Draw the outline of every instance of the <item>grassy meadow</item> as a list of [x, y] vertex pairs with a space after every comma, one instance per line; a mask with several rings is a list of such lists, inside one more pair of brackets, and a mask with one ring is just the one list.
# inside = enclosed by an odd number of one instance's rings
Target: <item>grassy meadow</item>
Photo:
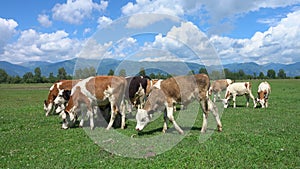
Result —
[[[143, 158], [131, 158], [109, 152], [92, 140], [85, 130], [81, 128], [73, 128], [66, 130], [61, 130], [61, 119], [56, 115], [46, 117], [43, 108], [43, 100], [47, 98], [48, 90], [51, 84], [0, 84], [0, 168], [102, 168], [202, 168], [300, 168], [300, 110], [299, 106], [300, 100], [300, 80], [270, 80], [272, 91], [269, 98], [269, 108], [265, 109], [252, 108], [253, 104], [250, 100], [250, 107], [246, 108], [245, 97], [238, 97], [237, 102], [237, 109], [230, 107], [223, 111], [221, 119], [223, 126], [223, 132], [214, 132], [203, 142], [198, 140], [206, 136], [200, 134], [202, 123], [202, 113], [197, 114], [194, 126], [188, 126], [177, 121], [180, 126], [192, 127], [190, 131], [183, 137], [181, 141], [164, 153], [152, 155], [150, 150]], [[162, 127], [162, 116], [145, 128], [143, 134], [138, 134], [134, 129], [136, 123], [132, 120], [126, 120], [127, 129], [123, 130], [119, 129], [107, 132], [108, 136], [113, 131], [118, 132], [129, 137], [135, 134], [134, 141], [142, 141], [148, 137], [160, 136]], [[260, 81], [253, 80], [252, 93], [256, 96], [257, 87]], [[122, 143], [124, 150], [136, 145], [132, 141]], [[178, 133], [171, 128], [167, 136], [178, 137]], [[192, 105], [185, 110], [187, 114], [191, 112]], [[103, 130], [99, 126], [96, 131]], [[156, 140], [158, 145], [160, 140]], [[111, 142], [115, 141], [107, 139]]]

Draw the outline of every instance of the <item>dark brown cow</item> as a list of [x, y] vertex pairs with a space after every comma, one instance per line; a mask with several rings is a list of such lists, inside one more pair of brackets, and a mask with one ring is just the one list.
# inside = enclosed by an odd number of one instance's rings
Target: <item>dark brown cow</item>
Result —
[[208, 76], [204, 74], [196, 74], [198, 75], [186, 76], [179, 76], [170, 78], [162, 81], [158, 81], [155, 86], [158, 88], [153, 88], [146, 102], [144, 109], [139, 109], [136, 115], [137, 124], [136, 126], [136, 130], [141, 131], [150, 121], [154, 112], [157, 111], [165, 110], [163, 130], [164, 133], [167, 129], [167, 124], [166, 122], [167, 118], [172, 122], [175, 128], [180, 134], [184, 133], [183, 131], [176, 122], [173, 115], [173, 103], [180, 103], [186, 106], [194, 100], [198, 100], [200, 102], [203, 113], [203, 122], [201, 131], [202, 133], [206, 132], [207, 126], [207, 121], [209, 108], [212, 108], [213, 113], [216, 119], [219, 131], [222, 131], [222, 127], [220, 119], [218, 114], [215, 110], [212, 105], [208, 104], [213, 104], [208, 97], [208, 91], [210, 84]]

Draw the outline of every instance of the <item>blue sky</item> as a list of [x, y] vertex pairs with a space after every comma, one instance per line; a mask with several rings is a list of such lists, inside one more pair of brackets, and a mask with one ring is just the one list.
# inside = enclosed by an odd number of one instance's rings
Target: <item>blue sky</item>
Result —
[[[223, 64], [232, 63], [254, 62], [260, 64], [264, 64], [272, 62], [287, 64], [300, 62], [300, 21], [300, 0], [287, 0], [283, 1], [273, 0], [266, 1], [216, 0], [207, 1], [201, 0], [134, 0], [130, 1], [124, 0], [53, 0], [49, 1], [29, 0], [21, 3], [17, 0], [1, 1], [0, 10], [0, 60], [15, 63], [31, 61], [44, 61], [55, 62], [78, 57], [98, 58], [104, 56], [119, 59], [132, 59], [144, 61], [177, 60], [197, 62], [197, 60], [187, 49], [194, 51], [202, 61], [211, 64], [217, 56]], [[110, 29], [115, 29], [125, 37], [111, 34]], [[120, 25], [113, 24], [121, 20], [129, 23]], [[210, 43], [205, 50], [201, 48], [205, 42]], [[114, 35], [120, 38], [113, 40]], [[148, 55], [153, 48], [152, 56]], [[136, 30], [140, 35], [134, 35]], [[156, 53], [159, 49], [162, 53]]]

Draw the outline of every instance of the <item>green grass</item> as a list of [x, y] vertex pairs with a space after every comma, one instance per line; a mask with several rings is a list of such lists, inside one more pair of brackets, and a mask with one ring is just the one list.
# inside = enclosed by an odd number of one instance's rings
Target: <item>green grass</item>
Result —
[[[121, 156], [105, 151], [105, 147], [98, 146], [82, 128], [74, 128], [67, 130], [62, 130], [60, 120], [58, 116], [45, 117], [43, 109], [43, 101], [47, 96], [50, 84], [13, 85], [1, 84], [0, 89], [0, 168], [300, 168], [300, 151], [299, 138], [300, 124], [299, 107], [300, 80], [270, 80], [272, 91], [269, 101], [269, 109], [253, 109], [251, 101], [249, 109], [245, 107], [245, 97], [237, 98], [237, 109], [229, 108], [224, 110], [221, 120], [223, 125], [223, 133], [215, 132], [204, 142], [198, 141], [206, 135], [200, 135], [200, 129], [202, 125], [202, 115], [198, 114], [196, 121], [190, 132], [177, 144], [169, 150], [161, 154], [151, 154], [152, 150], [162, 148], [159, 141], [151, 143], [158, 146], [145, 146], [145, 153], [149, 153], [143, 158], [133, 158]], [[156, 136], [161, 136], [162, 118], [160, 116], [157, 120], [147, 126], [143, 134], [136, 135], [132, 140], [141, 141]], [[127, 137], [138, 133], [134, 130], [135, 122], [127, 119], [127, 129], [123, 130], [119, 129], [113, 130]], [[131, 149], [136, 146], [134, 141], [125, 142], [121, 144], [116, 144], [111, 140], [96, 140], [96, 142], [107, 143], [122, 149]], [[172, 138], [180, 137], [171, 127], [165, 137], [169, 137], [171, 144]], [[259, 81], [253, 81], [252, 91], [255, 96]], [[196, 108], [193, 103], [183, 113], [191, 113]], [[108, 138], [113, 131], [101, 132]], [[178, 121], [179, 125], [183, 127], [192, 127], [188, 125]], [[100, 131], [103, 129], [98, 127], [94, 131]]]

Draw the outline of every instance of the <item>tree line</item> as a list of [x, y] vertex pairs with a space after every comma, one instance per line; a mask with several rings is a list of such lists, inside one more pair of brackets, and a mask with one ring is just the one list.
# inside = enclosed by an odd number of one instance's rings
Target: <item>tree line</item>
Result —
[[[58, 69], [57, 75], [54, 77], [54, 73], [50, 73], [48, 77], [42, 75], [41, 69], [38, 67], [34, 69], [34, 72], [27, 72], [21, 77], [17, 75], [13, 76], [8, 75], [4, 69], [0, 69], [0, 83], [12, 83], [10, 84], [17, 83], [53, 83], [60, 80], [67, 79], [83, 79], [88, 77], [97, 75], [96, 69], [93, 67], [75, 70], [75, 74], [72, 76], [67, 74], [66, 70], [63, 67]], [[247, 74], [241, 69], [236, 72], [232, 72], [228, 69], [224, 69], [224, 72], [214, 71], [209, 74], [212, 80], [219, 79], [223, 77], [235, 80], [254, 79], [287, 79], [292, 77], [288, 77], [283, 69], [280, 69], [276, 74], [275, 70], [271, 69], [268, 70], [266, 76], [262, 71], [258, 75], [255, 73], [252, 75]], [[145, 69], [142, 67], [137, 75], [144, 76], [148, 76], [152, 79], [165, 79], [176, 75], [172, 75], [165, 73], [160, 73], [155, 74], [153, 73], [147, 74]], [[114, 70], [110, 69], [107, 75], [116, 75], [126, 77], [127, 75], [125, 69], [121, 69], [118, 73], [115, 73]], [[192, 70], [187, 74], [203, 73], [208, 74], [206, 68], [200, 68], [198, 72]], [[295, 79], [300, 79], [300, 76], [296, 76]]]

